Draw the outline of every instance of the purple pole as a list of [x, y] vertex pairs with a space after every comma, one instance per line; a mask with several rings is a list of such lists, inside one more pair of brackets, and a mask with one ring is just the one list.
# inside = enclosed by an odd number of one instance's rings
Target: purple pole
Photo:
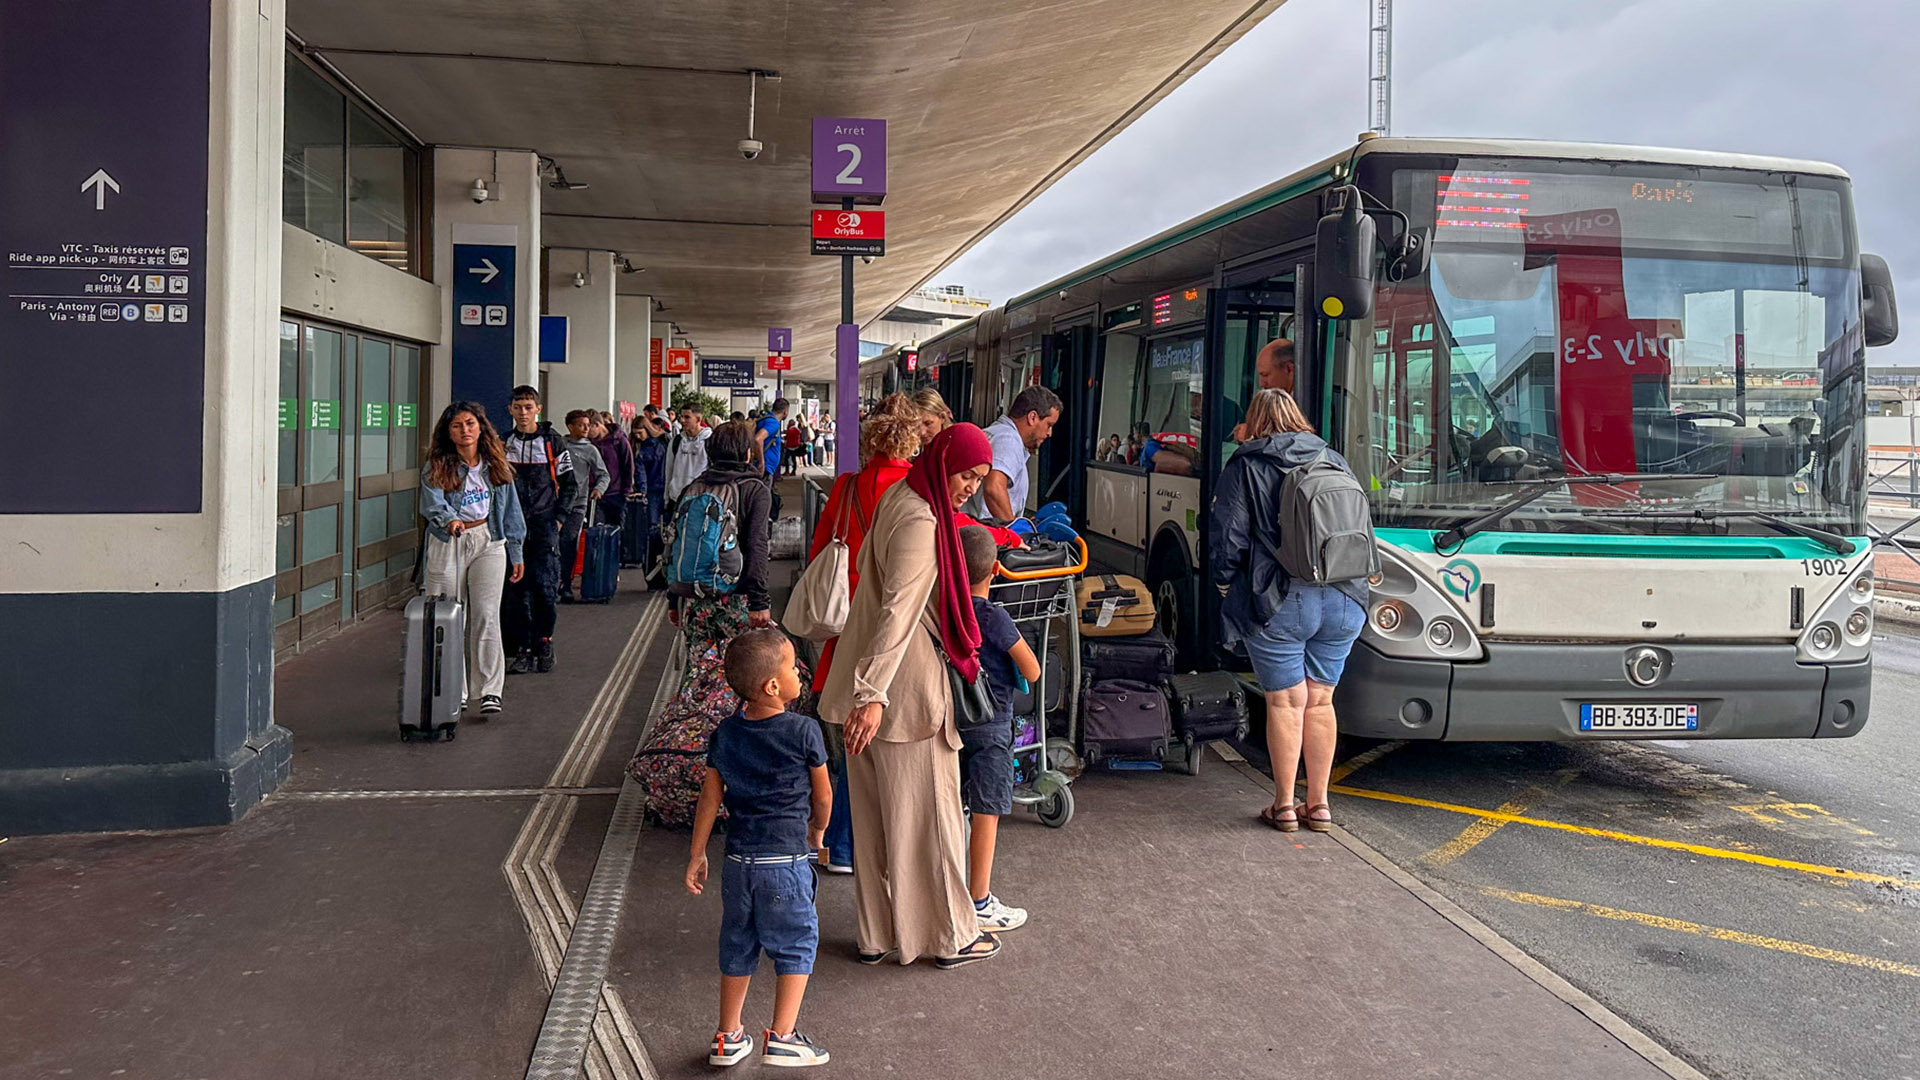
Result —
[[838, 325], [836, 332], [835, 448], [837, 472], [843, 474], [858, 471], [860, 467], [859, 454], [859, 325], [848, 321]]

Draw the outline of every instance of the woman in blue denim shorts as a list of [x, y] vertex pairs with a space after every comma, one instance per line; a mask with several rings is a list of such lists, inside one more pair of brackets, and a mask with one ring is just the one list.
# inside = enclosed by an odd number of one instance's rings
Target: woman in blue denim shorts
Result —
[[[1333, 822], [1327, 795], [1337, 732], [1332, 695], [1364, 621], [1369, 592], [1365, 580], [1322, 585], [1290, 580], [1279, 562], [1282, 489], [1288, 471], [1326, 455], [1347, 469], [1346, 461], [1313, 432], [1288, 392], [1272, 389], [1258, 392], [1249, 406], [1245, 427], [1247, 439], [1222, 471], [1213, 508], [1209, 539], [1213, 582], [1223, 598], [1223, 641], [1243, 644], [1267, 699], [1267, 736], [1276, 790], [1275, 802], [1259, 814], [1262, 821], [1283, 832], [1296, 832], [1303, 822], [1313, 831], [1327, 832]], [[1304, 750], [1307, 800], [1295, 802], [1295, 777]]]

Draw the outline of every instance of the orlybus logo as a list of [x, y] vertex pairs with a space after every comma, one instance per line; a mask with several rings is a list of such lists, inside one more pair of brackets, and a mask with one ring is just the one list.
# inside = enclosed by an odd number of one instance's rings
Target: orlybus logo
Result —
[[837, 225], [841, 227], [856, 228], [860, 226], [861, 222], [861, 218], [860, 214], [853, 212], [843, 212], [838, 215], [837, 221]]
[[1440, 574], [1443, 586], [1448, 592], [1463, 599], [1470, 599], [1481, 583], [1481, 573], [1475, 564], [1463, 557], [1449, 562], [1441, 569]]

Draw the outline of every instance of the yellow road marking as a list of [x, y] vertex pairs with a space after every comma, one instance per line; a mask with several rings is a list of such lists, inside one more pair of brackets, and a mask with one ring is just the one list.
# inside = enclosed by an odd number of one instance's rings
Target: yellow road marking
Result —
[[1499, 810], [1491, 810], [1342, 785], [1334, 785], [1329, 790], [1337, 794], [1428, 808], [1508, 823], [1521, 824], [1657, 848], [1681, 851], [1701, 856], [1744, 862], [1848, 881], [1858, 881], [1907, 888], [1920, 885], [1916, 880], [1781, 859], [1753, 853], [1669, 840], [1523, 816]]
[[1404, 741], [1395, 740], [1382, 744], [1335, 765], [1330, 774], [1330, 782], [1337, 784], [1354, 773], [1373, 764], [1381, 758], [1405, 745]]
[[1685, 933], [1886, 973], [1920, 978], [1920, 966], [1887, 959], [1856, 954], [1814, 945], [1774, 938], [1667, 917], [1563, 899], [1494, 888], [1485, 888], [1481, 891], [1486, 895], [1512, 902], [1574, 912], [1676, 932]]
[[[1421, 856], [1421, 861], [1429, 867], [1437, 868], [1447, 865], [1495, 833], [1510, 822], [1501, 818], [1485, 817], [1473, 823], [1452, 839]], [[1509, 819], [1524, 812], [1530, 803], [1543, 793], [1539, 788], [1529, 788], [1520, 799], [1511, 800], [1501, 805], [1496, 812]]]
[[1731, 809], [1748, 815], [1758, 822], [1769, 825], [1782, 824], [1782, 817], [1805, 821], [1823, 820], [1863, 836], [1874, 836], [1872, 832], [1846, 819], [1837, 816], [1817, 804], [1806, 803], [1777, 802], [1751, 805], [1732, 805]]

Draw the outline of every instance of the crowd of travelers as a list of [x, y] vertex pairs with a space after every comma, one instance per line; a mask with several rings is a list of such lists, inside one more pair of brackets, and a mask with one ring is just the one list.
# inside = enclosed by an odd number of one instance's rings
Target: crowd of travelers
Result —
[[[699, 896], [709, 879], [708, 840], [725, 809], [719, 944], [720, 1014], [708, 1061], [732, 1066], [756, 1049], [741, 1017], [749, 982], [765, 952], [776, 974], [775, 1012], [759, 1043], [765, 1064], [822, 1065], [830, 1055], [795, 1027], [819, 943], [816, 868], [854, 877], [857, 961], [955, 969], [993, 958], [1030, 913], [998, 899], [992, 876], [999, 817], [1012, 812], [1012, 698], [1041, 674], [1040, 657], [989, 595], [1003, 550], [1022, 542], [1008, 527], [1027, 510], [1030, 463], [1062, 417], [1061, 399], [1040, 385], [1023, 390], [987, 429], [960, 422], [934, 390], [888, 396], [861, 415], [858, 468], [838, 476], [818, 521], [808, 563], [836, 543], [845, 547], [844, 622], [819, 648], [810, 683], [796, 640], [774, 623], [767, 557], [782, 464], [831, 453], [831, 421], [790, 420], [785, 398], [753, 421], [738, 416], [712, 426], [695, 410], [635, 417], [629, 440], [600, 413], [570, 412], [564, 439], [538, 420], [538, 395], [524, 387], [514, 393], [513, 428], [503, 440], [473, 403], [450, 405], [436, 426], [420, 498], [430, 529], [426, 584], [471, 603], [469, 659], [484, 711], [497, 711], [503, 672], [552, 670], [553, 600], [561, 580], [554, 557], [593, 505], [610, 521], [644, 503], [648, 527], [672, 521], [677, 538], [664, 559], [674, 619], [693, 654], [717, 655], [740, 710], [714, 726], [706, 746], [684, 885]], [[1336, 727], [1331, 698], [1365, 616], [1366, 580], [1299, 581], [1285, 568], [1282, 503], [1290, 475], [1304, 468], [1352, 470], [1310, 427], [1292, 397], [1292, 344], [1281, 339], [1260, 351], [1257, 382], [1210, 511], [1207, 538], [1225, 645], [1245, 652], [1264, 697], [1276, 795], [1259, 820], [1283, 832], [1332, 828], [1328, 791]], [[687, 570], [700, 557], [687, 540], [706, 519], [728, 521], [725, 574]], [[1139, 465], [1154, 459], [1154, 432], [1104, 439], [1099, 458]], [[961, 708], [954, 687], [984, 684], [991, 708]], [[1306, 798], [1295, 801], [1296, 779], [1304, 762]], [[804, 696], [818, 717], [793, 709]]]

